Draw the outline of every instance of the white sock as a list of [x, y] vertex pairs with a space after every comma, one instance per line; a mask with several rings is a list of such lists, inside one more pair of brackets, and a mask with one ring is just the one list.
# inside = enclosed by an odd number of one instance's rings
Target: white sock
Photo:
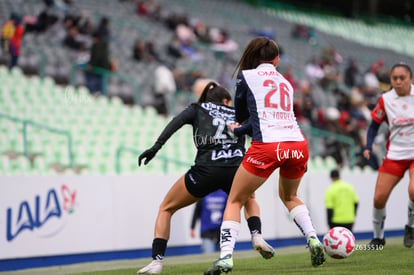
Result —
[[233, 254], [235, 243], [239, 233], [241, 225], [239, 222], [227, 220], [222, 222], [221, 228], [220, 241], [220, 258], [222, 258], [229, 254]]
[[302, 204], [297, 206], [292, 209], [291, 209], [290, 213], [289, 213], [292, 220], [293, 220], [307, 240], [312, 236], [316, 237], [317, 239], [316, 231], [313, 226], [309, 213], [308, 209], [307, 209], [306, 205]]
[[384, 239], [384, 223], [386, 216], [386, 208], [380, 209], [376, 209], [374, 206], [373, 211], [373, 220], [374, 238]]
[[414, 202], [413, 202], [409, 200], [408, 207], [408, 220], [407, 225], [411, 227], [414, 227]]

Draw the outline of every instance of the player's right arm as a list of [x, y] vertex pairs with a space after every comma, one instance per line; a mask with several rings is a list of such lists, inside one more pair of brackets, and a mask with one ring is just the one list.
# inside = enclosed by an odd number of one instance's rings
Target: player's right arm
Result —
[[380, 97], [375, 107], [372, 111], [371, 114], [372, 120], [370, 125], [367, 131], [367, 139], [365, 148], [363, 154], [366, 159], [370, 159], [370, 153], [372, 150], [372, 146], [373, 144], [379, 128], [382, 122], [387, 120], [386, 119], [385, 107], [384, 104], [383, 97]]

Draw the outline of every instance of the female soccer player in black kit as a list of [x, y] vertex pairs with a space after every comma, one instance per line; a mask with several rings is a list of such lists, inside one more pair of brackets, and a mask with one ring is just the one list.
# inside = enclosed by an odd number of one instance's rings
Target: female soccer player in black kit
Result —
[[[231, 105], [231, 95], [226, 89], [213, 82], [209, 82], [203, 91], [197, 103], [192, 104], [171, 120], [162, 132], [153, 146], [141, 154], [138, 161], [139, 166], [144, 159], [145, 166], [151, 160], [171, 136], [185, 124], [191, 124], [193, 128], [193, 138], [197, 151], [195, 163], [184, 175], [180, 177], [167, 193], [159, 208], [157, 219], [155, 224], [154, 239], [152, 245], [152, 262], [138, 271], [137, 274], [159, 274], [162, 270], [162, 261], [164, 257], [170, 232], [170, 224], [172, 215], [178, 210], [192, 204], [208, 194], [220, 189], [229, 194], [234, 176], [243, 158], [245, 151], [244, 145], [245, 141], [243, 134], [250, 131], [248, 125], [241, 127], [235, 132], [236, 136], [226, 126], [235, 122], [235, 112]], [[245, 205], [245, 215], [252, 237], [253, 248], [261, 254], [263, 258], [268, 259], [274, 256], [274, 249], [263, 240], [261, 233], [260, 209], [255, 199], [252, 195]]]

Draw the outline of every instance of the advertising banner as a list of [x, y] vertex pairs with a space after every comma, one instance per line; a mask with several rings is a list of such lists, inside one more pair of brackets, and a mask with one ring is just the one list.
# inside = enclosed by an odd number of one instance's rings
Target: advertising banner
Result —
[[[0, 176], [0, 259], [12, 259], [33, 257], [145, 249], [151, 249], [155, 222], [160, 204], [169, 189], [177, 179], [177, 175], [100, 176], [88, 176]], [[260, 206], [263, 236], [269, 240], [285, 238], [302, 238], [301, 232], [290, 219], [288, 211], [278, 196], [278, 175], [277, 170], [256, 192], [256, 198]], [[322, 234], [328, 230], [324, 200], [324, 192], [330, 183], [329, 172], [323, 173], [307, 172], [304, 177], [298, 191], [298, 195], [306, 204], [318, 234]], [[341, 178], [354, 186], [360, 199], [354, 232], [372, 232], [372, 203], [376, 178], [376, 172], [349, 171], [341, 173]], [[385, 225], [386, 230], [403, 229], [406, 222], [406, 213], [408, 198], [407, 190], [408, 176], [406, 175], [394, 190], [387, 204], [387, 219]], [[199, 237], [190, 238], [190, 227], [194, 204], [176, 212], [172, 217], [169, 247], [178, 246], [198, 245], [202, 242]], [[242, 211], [241, 216], [241, 229], [238, 241], [250, 241], [250, 234]]]

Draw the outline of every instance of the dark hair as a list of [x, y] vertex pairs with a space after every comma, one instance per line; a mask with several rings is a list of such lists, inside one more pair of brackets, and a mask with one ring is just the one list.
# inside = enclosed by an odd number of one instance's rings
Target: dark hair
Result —
[[222, 99], [232, 100], [230, 93], [223, 87], [212, 81], [205, 86], [205, 87], [199, 98], [198, 103], [210, 102], [217, 103], [222, 103]]
[[275, 41], [262, 36], [263, 37], [257, 37], [251, 40], [244, 50], [241, 58], [234, 71], [233, 76], [237, 73], [237, 76], [242, 70], [253, 69], [259, 65], [263, 63], [271, 63], [279, 54], [279, 47]]
[[340, 174], [338, 170], [335, 169], [330, 172], [330, 177], [333, 178], [339, 178], [340, 176]]
[[409, 73], [411, 78], [412, 76], [413, 78], [413, 74], [411, 69], [407, 64], [403, 62], [399, 62], [399, 63], [394, 64], [391, 69], [391, 73], [395, 68], [400, 67], [402, 67], [406, 69]]

